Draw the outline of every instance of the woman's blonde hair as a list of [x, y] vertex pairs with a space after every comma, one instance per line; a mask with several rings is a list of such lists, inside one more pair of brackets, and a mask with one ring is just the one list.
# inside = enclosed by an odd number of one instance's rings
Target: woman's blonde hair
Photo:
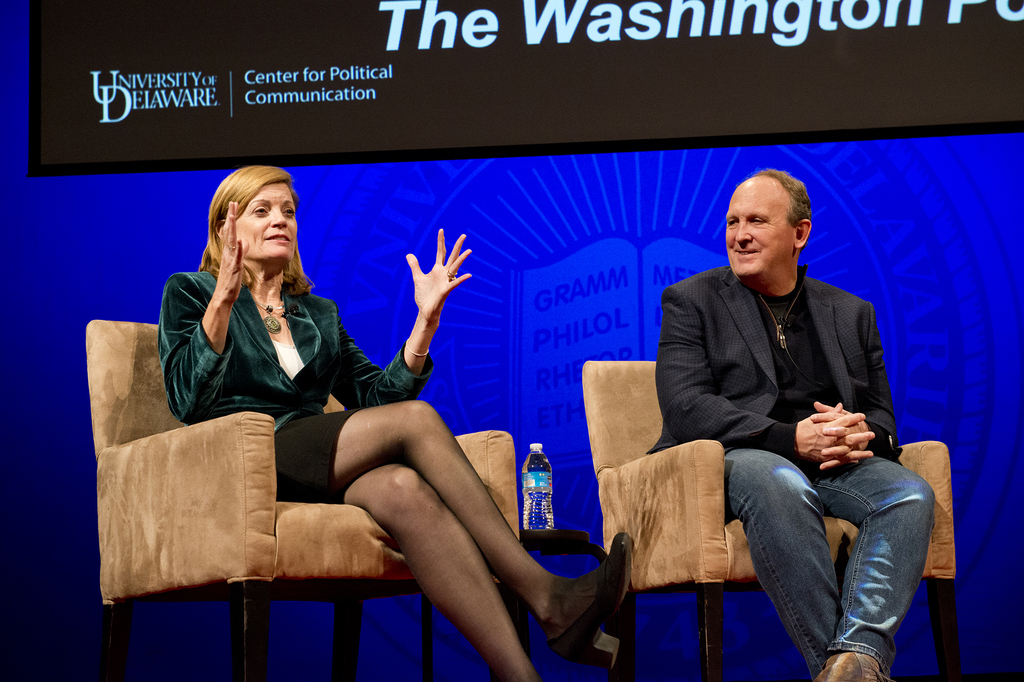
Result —
[[[230, 202], [238, 202], [238, 215], [242, 215], [251, 201], [265, 186], [283, 183], [288, 187], [297, 209], [300, 201], [293, 187], [293, 180], [288, 172], [280, 168], [269, 166], [246, 166], [238, 169], [224, 179], [216, 191], [210, 205], [208, 242], [203, 254], [199, 271], [209, 272], [216, 278], [219, 273], [224, 244], [218, 231], [226, 220]], [[303, 272], [297, 245], [294, 256], [287, 265], [284, 272], [284, 281], [289, 287], [290, 295], [296, 296], [308, 293], [313, 285]], [[243, 282], [246, 286], [252, 286], [255, 274], [246, 266]]]

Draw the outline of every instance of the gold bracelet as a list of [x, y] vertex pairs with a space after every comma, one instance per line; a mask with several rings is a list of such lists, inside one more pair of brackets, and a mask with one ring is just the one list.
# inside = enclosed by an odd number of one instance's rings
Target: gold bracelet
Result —
[[429, 352], [429, 348], [428, 347], [428, 351], [421, 354], [413, 351], [407, 347], [406, 350], [410, 353], [416, 357], [422, 358], [427, 356]]

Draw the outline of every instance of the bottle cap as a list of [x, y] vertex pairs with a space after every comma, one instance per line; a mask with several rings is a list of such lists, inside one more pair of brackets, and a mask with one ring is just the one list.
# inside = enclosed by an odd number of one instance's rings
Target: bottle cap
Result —
[[530, 449], [531, 451], [536, 450], [542, 450], [542, 446], [543, 447], [541, 443], [531, 443], [530, 445]]

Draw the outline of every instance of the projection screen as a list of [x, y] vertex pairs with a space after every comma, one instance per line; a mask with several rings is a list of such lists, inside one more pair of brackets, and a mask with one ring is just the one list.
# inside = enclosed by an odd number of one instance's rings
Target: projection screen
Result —
[[606, 3], [583, 0], [405, 0], [373, 2], [131, 2], [69, 3], [39, 0], [34, 4], [31, 174], [211, 167], [251, 158], [296, 163], [513, 155], [557, 151], [638, 149], [787, 140], [824, 133], [852, 138], [921, 131], [927, 134], [1018, 129], [1024, 117], [1024, 0], [670, 0]]

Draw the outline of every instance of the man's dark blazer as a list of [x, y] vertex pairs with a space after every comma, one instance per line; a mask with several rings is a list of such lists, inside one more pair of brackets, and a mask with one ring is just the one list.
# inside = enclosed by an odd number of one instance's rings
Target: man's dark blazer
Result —
[[[727, 447], [752, 446], [751, 439], [776, 422], [767, 416], [776, 402], [778, 391], [772, 351], [754, 293], [740, 283], [728, 266], [701, 273], [667, 287], [662, 296], [663, 317], [656, 370], [657, 390], [664, 423], [662, 436], [651, 452], [698, 439], [718, 440]], [[813, 324], [845, 410], [865, 413], [867, 421], [885, 431], [884, 442], [871, 443], [876, 454], [893, 458], [897, 455], [893, 407], [873, 305], [824, 282], [804, 278], [804, 291]]]

